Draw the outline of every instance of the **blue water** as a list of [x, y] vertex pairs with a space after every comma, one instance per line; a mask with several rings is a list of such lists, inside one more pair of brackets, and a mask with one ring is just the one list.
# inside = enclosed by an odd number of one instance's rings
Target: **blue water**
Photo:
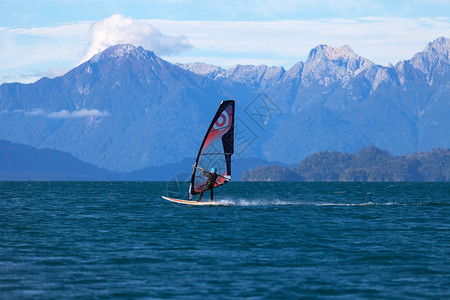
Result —
[[450, 183], [254, 183], [232, 182], [216, 190], [216, 197], [224, 206], [195, 207], [171, 203], [162, 199], [161, 195], [178, 193], [177, 188], [184, 192], [184, 188], [163, 182], [0, 182], [0, 299], [95, 299], [116, 298], [139, 299], [250, 299], [337, 298], [450, 299]]

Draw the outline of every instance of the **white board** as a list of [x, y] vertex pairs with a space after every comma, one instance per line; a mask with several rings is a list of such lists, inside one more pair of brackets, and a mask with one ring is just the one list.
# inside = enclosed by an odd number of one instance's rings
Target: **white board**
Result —
[[163, 196], [161, 197], [164, 199], [173, 202], [181, 204], [194, 205], [226, 205], [226, 204], [218, 202], [208, 201], [209, 202], [200, 201], [202, 202], [186, 200], [171, 198]]

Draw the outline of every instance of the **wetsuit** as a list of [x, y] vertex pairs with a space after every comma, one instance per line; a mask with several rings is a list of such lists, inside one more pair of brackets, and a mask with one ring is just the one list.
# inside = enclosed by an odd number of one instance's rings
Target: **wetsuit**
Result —
[[207, 179], [207, 181], [204, 187], [201, 189], [200, 194], [198, 201], [201, 201], [203, 194], [205, 191], [210, 190], [211, 196], [211, 201], [213, 201], [213, 189], [216, 182], [216, 180], [218, 176], [216, 173], [211, 173], [204, 170], [202, 170], [202, 171], [204, 175]]

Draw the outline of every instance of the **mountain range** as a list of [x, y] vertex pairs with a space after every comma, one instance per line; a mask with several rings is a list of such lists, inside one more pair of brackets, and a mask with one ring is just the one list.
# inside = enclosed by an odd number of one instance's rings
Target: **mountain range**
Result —
[[236, 138], [235, 159], [253, 157], [262, 160], [293, 164], [318, 151], [335, 150], [352, 153], [363, 147], [374, 145], [399, 155], [450, 146], [450, 87], [449, 38], [441, 37], [430, 43], [412, 58], [389, 66], [380, 66], [354, 53], [349, 46], [334, 48], [322, 44], [312, 49], [305, 62], [299, 62], [287, 70], [281, 67], [237, 65], [227, 70], [203, 63], [173, 64], [140, 47], [129, 45], [116, 45], [105, 50], [62, 76], [53, 79], [43, 78], [32, 84], [8, 83], [0, 85], [0, 139], [32, 146], [40, 149], [45, 148], [68, 152], [78, 159], [105, 169], [127, 172], [179, 162], [186, 158], [195, 157], [208, 125], [222, 99], [233, 99], [237, 100]]

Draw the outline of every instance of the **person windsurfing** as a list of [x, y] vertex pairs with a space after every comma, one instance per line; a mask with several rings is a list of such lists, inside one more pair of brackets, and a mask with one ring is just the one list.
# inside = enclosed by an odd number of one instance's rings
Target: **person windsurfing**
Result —
[[207, 181], [204, 187], [201, 189], [200, 194], [198, 201], [199, 202], [201, 201], [203, 194], [205, 191], [210, 190], [211, 197], [211, 201], [213, 201], [213, 192], [214, 186], [216, 182], [218, 176], [216, 173], [216, 168], [212, 167], [210, 172], [203, 169], [200, 169], [205, 177], [206, 177]]

